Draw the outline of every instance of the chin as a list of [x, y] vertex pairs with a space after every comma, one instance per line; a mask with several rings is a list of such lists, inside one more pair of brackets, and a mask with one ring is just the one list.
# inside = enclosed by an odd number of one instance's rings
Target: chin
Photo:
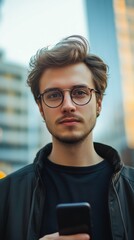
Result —
[[59, 142], [67, 144], [76, 144], [81, 142], [87, 138], [88, 134], [84, 134], [86, 135], [78, 136], [54, 136]]

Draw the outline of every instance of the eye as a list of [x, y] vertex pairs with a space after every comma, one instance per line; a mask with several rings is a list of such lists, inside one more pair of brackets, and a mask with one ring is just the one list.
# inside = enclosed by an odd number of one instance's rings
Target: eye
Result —
[[73, 89], [72, 93], [72, 97], [78, 98], [82, 98], [87, 96], [88, 94], [88, 92], [86, 88], [75, 88], [77, 89]]
[[57, 90], [52, 90], [54, 91], [49, 91], [45, 93], [45, 98], [50, 101], [58, 100], [62, 98], [62, 93], [61, 92]]

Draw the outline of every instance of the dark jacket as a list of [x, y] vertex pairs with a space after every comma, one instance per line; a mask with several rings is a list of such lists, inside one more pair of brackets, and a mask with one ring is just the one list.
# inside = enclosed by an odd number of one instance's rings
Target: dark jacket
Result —
[[[5, 178], [0, 180], [0, 240], [38, 240], [39, 238], [40, 229], [45, 201], [45, 187], [42, 181], [42, 174], [43, 166], [45, 159], [51, 151], [52, 146], [53, 145], [49, 144], [39, 151], [35, 159], [34, 163], [27, 166], [9, 175]], [[109, 204], [110, 221], [113, 240], [134, 240], [134, 169], [129, 167], [124, 166], [119, 157], [118, 153], [112, 148], [103, 144], [95, 143], [94, 145], [97, 153], [101, 156], [109, 161], [114, 168], [114, 173], [112, 177], [111, 181], [109, 185], [109, 194], [108, 198]]]

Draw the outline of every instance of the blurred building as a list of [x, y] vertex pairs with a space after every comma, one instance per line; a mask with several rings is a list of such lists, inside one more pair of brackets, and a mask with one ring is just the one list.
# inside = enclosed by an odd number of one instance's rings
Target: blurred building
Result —
[[98, 140], [111, 145], [119, 151], [124, 161], [125, 162], [130, 165], [134, 165], [134, 0], [97, 0], [91, 1], [85, 0], [86, 6], [87, 18], [89, 30], [89, 39], [92, 52], [102, 57], [109, 67], [109, 74], [108, 87], [106, 91], [106, 96], [104, 97], [103, 104], [102, 116], [99, 117], [96, 130], [95, 138]]
[[41, 128], [39, 124], [39, 117], [33, 109], [31, 103], [31, 94], [30, 97], [27, 90], [26, 81], [26, 77], [27, 73], [26, 68], [17, 65], [12, 63], [8, 63], [1, 60], [0, 63], [0, 169], [2, 170], [6, 169], [7, 173], [20, 167], [24, 165], [33, 160], [33, 155], [39, 147], [40, 142], [39, 139], [41, 131]]
[[[39, 113], [38, 108], [34, 101], [30, 90], [26, 85], [27, 71], [26, 67], [14, 63], [8, 62], [5, 58], [4, 50], [0, 48], [0, 171], [5, 174], [10, 173], [33, 161], [35, 157], [38, 150], [47, 143], [51, 141], [51, 137], [46, 128], [44, 124]], [[0, 8], [1, 6], [4, 0], [0, 0]]]
[[124, 122], [125, 134], [127, 143], [127, 147], [128, 148], [124, 149], [123, 155], [124, 153], [126, 160], [128, 155], [134, 162], [134, 0], [114, 0], [114, 1], [115, 22], [118, 47], [118, 51], [120, 64], [120, 68], [122, 83], [123, 100], [124, 118]]

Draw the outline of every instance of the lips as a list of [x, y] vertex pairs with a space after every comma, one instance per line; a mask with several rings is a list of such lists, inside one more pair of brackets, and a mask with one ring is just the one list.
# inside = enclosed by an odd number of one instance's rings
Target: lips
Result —
[[74, 124], [82, 122], [81, 123], [83, 122], [83, 118], [81, 116], [77, 116], [73, 114], [68, 114], [68, 113], [60, 117], [56, 120], [56, 124], [68, 124], [69, 125], [70, 124], [71, 126], [71, 123]]
[[64, 117], [63, 119], [63, 117], [57, 120], [58, 125], [59, 124], [69, 123], [67, 124], [71, 123], [70, 124], [72, 123], [81, 122], [80, 118], [76, 117]]
[[68, 123], [79, 122], [81, 121], [77, 118], [64, 118], [60, 120], [57, 122], [61, 124], [64, 123]]

